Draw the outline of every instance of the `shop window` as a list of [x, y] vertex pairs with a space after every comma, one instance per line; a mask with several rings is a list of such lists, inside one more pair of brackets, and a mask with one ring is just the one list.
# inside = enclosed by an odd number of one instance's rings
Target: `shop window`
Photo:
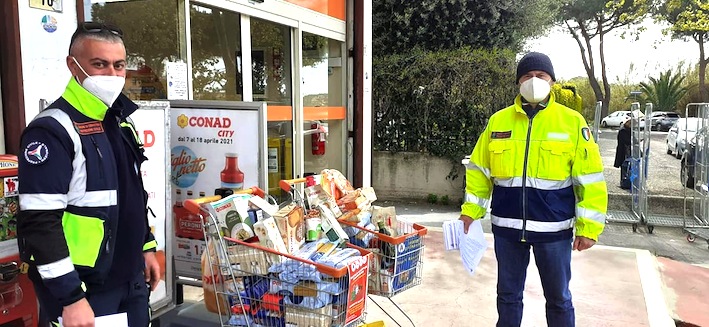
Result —
[[[280, 108], [290, 107], [292, 103], [291, 80], [291, 29], [287, 26], [251, 17], [252, 68], [253, 80], [252, 87], [253, 101], [267, 101], [270, 107], [274, 105]], [[286, 115], [276, 120], [292, 120], [292, 115]]]
[[290, 27], [252, 17], [251, 22], [252, 91], [253, 101], [264, 101], [268, 103], [268, 165], [269, 193], [281, 201], [287, 199], [287, 194], [282, 193], [278, 186], [278, 180], [293, 178], [293, 127], [292, 123], [293, 115], [292, 99], [291, 50], [291, 31]]
[[346, 174], [345, 148], [347, 123], [345, 123], [346, 111], [344, 104], [344, 94], [345, 90], [342, 53], [343, 43], [335, 40], [309, 33], [303, 33], [302, 48], [302, 63], [301, 70], [302, 82], [301, 87], [304, 121], [303, 130], [310, 130], [315, 133], [308, 136], [304, 143], [306, 150], [304, 154], [304, 171], [317, 173], [323, 169], [328, 168], [338, 169]]
[[84, 12], [85, 20], [109, 23], [119, 26], [124, 31], [124, 42], [127, 53], [127, 75], [124, 93], [133, 100], [142, 100], [167, 99], [166, 71], [166, 63], [182, 61], [184, 57], [181, 45], [185, 43], [180, 39], [180, 8], [178, 0], [124, 1], [106, 1], [84, 0]]
[[239, 101], [243, 100], [243, 94], [241, 86], [241, 58], [240, 14], [199, 4], [190, 4], [190, 33], [192, 45], [192, 75], [194, 100], [230, 100]]

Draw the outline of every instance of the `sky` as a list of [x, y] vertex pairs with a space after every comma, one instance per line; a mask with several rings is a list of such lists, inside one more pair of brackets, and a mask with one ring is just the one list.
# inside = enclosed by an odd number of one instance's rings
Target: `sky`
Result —
[[[687, 41], [673, 40], [668, 36], [663, 36], [662, 31], [664, 27], [647, 18], [641, 25], [647, 29], [640, 34], [639, 40], [623, 39], [621, 35], [622, 30], [609, 33], [604, 38], [604, 47], [608, 77], [610, 82], [623, 81], [627, 78], [630, 83], [638, 83], [646, 80], [648, 75], [658, 77], [660, 73], [669, 69], [675, 69], [680, 62], [693, 65], [698, 62], [699, 54], [698, 44], [692, 40]], [[528, 42], [524, 50], [541, 52], [549, 55], [553, 64], [557, 80], [566, 80], [579, 76], [586, 76], [578, 45], [569, 32], [556, 27], [545, 36]], [[596, 59], [596, 74], [600, 79], [600, 61]], [[598, 40], [594, 39], [592, 45], [594, 52], [598, 52]]]

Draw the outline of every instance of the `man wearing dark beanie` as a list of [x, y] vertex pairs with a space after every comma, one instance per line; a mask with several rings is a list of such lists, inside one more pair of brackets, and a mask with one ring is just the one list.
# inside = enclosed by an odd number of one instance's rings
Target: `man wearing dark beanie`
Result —
[[530, 52], [521, 59], [517, 67], [516, 80], [521, 90], [512, 105], [493, 114], [476, 144], [466, 171], [466, 193], [460, 216], [466, 232], [473, 220], [484, 218], [490, 205], [494, 245], [498, 266], [497, 299], [498, 327], [520, 326], [522, 321], [524, 284], [531, 251], [533, 251], [546, 299], [546, 316], [548, 326], [575, 326], [575, 316], [569, 285], [571, 274], [571, 250], [583, 251], [593, 246], [604, 229], [607, 205], [607, 192], [600, 152], [582, 115], [571, 109], [556, 102], [550, 90], [555, 78], [553, 66], [548, 56], [537, 52]]

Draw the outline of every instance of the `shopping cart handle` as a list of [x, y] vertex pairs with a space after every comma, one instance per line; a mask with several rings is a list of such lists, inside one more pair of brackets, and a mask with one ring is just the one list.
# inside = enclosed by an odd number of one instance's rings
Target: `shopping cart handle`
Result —
[[196, 199], [189, 199], [185, 201], [183, 205], [184, 205], [185, 209], [194, 214], [199, 214], [200, 210], [201, 204], [207, 203], [220, 200], [222, 196], [216, 195], [214, 196], [204, 197]]
[[296, 178], [298, 179], [293, 179], [281, 180], [279, 183], [280, 188], [285, 192], [289, 192], [291, 189], [293, 184], [306, 182], [306, 178]]
[[247, 189], [236, 191], [235, 190], [234, 194], [249, 194], [261, 197], [262, 198], [266, 197], [265, 196], [265, 192], [263, 190], [256, 186], [254, 186], [252, 187]]

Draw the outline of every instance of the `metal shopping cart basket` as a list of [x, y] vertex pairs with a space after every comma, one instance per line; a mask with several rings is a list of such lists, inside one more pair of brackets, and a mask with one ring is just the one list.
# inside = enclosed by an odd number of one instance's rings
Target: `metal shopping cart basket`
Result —
[[185, 201], [185, 207], [201, 217], [206, 241], [205, 253], [206, 261], [203, 265], [203, 283], [212, 287], [205, 287], [205, 304], [209, 295], [213, 297], [221, 326], [299, 326], [308, 327], [355, 326], [363, 321], [367, 289], [369, 262], [372, 256], [370, 251], [348, 245], [361, 254], [352, 260], [333, 266], [318, 263], [265, 247], [259, 244], [222, 236], [219, 230], [220, 223], [207, 207], [209, 202], [220, 200], [218, 196]]
[[[350, 243], [371, 250], [374, 256], [370, 263], [370, 270], [368, 294], [385, 297], [414, 325], [410, 317], [392, 300], [393, 296], [422, 283], [424, 240], [427, 233], [427, 228], [421, 225], [401, 220], [397, 221], [398, 236], [394, 236], [367, 229], [349, 220], [350, 217], [356, 215], [360, 211], [354, 210], [345, 213], [339, 218], [339, 222], [342, 227], [351, 229], [348, 234], [353, 235], [358, 234], [356, 238], [350, 237]], [[291, 194], [292, 200], [305, 208], [305, 204], [303, 197], [294, 185], [306, 182], [306, 178], [299, 179], [281, 180], [280, 185], [283, 190]], [[375, 300], [370, 297], [373, 303], [382, 309], [390, 318], [396, 322]]]
[[[403, 292], [421, 284], [422, 280], [424, 251], [425, 247], [425, 237], [428, 228], [415, 223], [411, 223], [401, 219], [397, 221], [399, 236], [393, 236], [364, 228], [355, 223], [343, 219], [339, 222], [344, 226], [357, 230], [357, 236], [351, 240], [354, 244], [370, 249], [374, 256], [370, 264], [370, 271], [369, 294], [385, 297], [414, 325], [410, 317], [392, 300], [393, 296]], [[381, 308], [379, 304], [370, 297], [373, 303]], [[382, 309], [388, 316], [394, 320], [386, 311]]]

